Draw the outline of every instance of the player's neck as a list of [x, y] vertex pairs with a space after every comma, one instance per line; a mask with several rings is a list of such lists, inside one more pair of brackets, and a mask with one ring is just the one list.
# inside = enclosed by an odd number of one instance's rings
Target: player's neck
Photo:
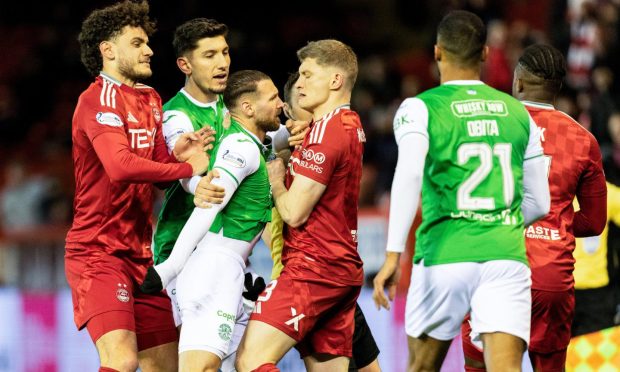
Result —
[[331, 112], [337, 108], [341, 106], [350, 104], [351, 97], [350, 93], [346, 94], [342, 94], [334, 95], [330, 95], [327, 101], [320, 105], [315, 108], [312, 113], [313, 120], [318, 120], [327, 114]]
[[210, 92], [205, 92], [191, 79], [187, 79], [184, 88], [187, 93], [193, 98], [199, 102], [207, 104], [213, 102], [217, 101], [218, 97], [216, 93]]
[[518, 98], [522, 101], [527, 101], [546, 104], [550, 105], [554, 105], [555, 101], [555, 96], [549, 93], [542, 89], [534, 88], [529, 89], [531, 90], [521, 92]]
[[440, 83], [443, 84], [450, 81], [459, 80], [480, 80], [480, 68], [464, 68], [445, 62], [440, 67]]
[[253, 134], [259, 139], [261, 143], [264, 141], [266, 134], [264, 130], [263, 130], [251, 120], [247, 118], [244, 118], [236, 114], [231, 112], [231, 118], [243, 127], [244, 129]]
[[137, 81], [131, 79], [125, 76], [115, 69], [109, 68], [108, 69], [105, 65], [101, 72], [107, 76], [117, 81], [122, 84], [126, 85], [133, 88], [136, 85]]

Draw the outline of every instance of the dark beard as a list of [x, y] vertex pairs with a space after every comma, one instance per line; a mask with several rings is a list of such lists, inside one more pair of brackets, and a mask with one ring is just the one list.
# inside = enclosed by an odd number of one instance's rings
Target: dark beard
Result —
[[280, 125], [279, 121], [277, 119], [275, 120], [271, 119], [273, 120], [261, 120], [256, 122], [257, 127], [261, 129], [266, 132], [274, 131], [279, 129]]
[[152, 71], [143, 73], [136, 71], [135, 70], [133, 66], [128, 66], [128, 65], [124, 63], [120, 63], [119, 66], [119, 71], [123, 76], [132, 81], [139, 82], [137, 81], [142, 81], [152, 76]]

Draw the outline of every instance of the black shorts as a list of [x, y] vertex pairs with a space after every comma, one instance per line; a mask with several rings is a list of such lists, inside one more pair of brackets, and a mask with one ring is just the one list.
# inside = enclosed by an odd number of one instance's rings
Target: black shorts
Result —
[[374, 361], [378, 356], [380, 352], [362, 311], [358, 304], [356, 304], [354, 324], [355, 324], [355, 328], [353, 338], [353, 357], [350, 361], [349, 368], [350, 372], [355, 371], [368, 365]]

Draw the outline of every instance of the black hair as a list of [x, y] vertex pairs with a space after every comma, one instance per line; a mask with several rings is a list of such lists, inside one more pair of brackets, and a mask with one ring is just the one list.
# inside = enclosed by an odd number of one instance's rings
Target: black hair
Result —
[[195, 49], [199, 40], [212, 37], [221, 36], [226, 36], [228, 32], [228, 26], [213, 19], [201, 18], [195, 18], [184, 23], [176, 28], [173, 41], [173, 47], [177, 58], [180, 57], [186, 53]]
[[455, 63], [464, 66], [475, 66], [481, 61], [481, 57], [486, 41], [486, 28], [482, 20], [475, 14], [467, 11], [457, 10], [449, 13], [442, 19], [438, 26], [437, 33], [437, 44], [451, 56], [450, 60]]
[[230, 75], [225, 89], [223, 95], [223, 99], [226, 106], [229, 110], [233, 110], [236, 106], [238, 99], [243, 95], [249, 93], [255, 93], [259, 82], [264, 80], [268, 80], [271, 78], [261, 71], [253, 70], [241, 70]]
[[543, 44], [535, 44], [526, 48], [518, 61], [518, 65], [535, 76], [549, 82], [557, 83], [561, 83], [565, 76], [567, 68], [565, 59], [561, 52], [552, 46]]

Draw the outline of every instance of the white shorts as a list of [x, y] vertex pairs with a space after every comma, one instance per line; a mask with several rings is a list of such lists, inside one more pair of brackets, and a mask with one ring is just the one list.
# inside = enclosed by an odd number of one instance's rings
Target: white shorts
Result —
[[177, 278], [172, 279], [166, 288], [166, 292], [171, 301], [173, 316], [174, 322], [176, 327], [179, 327], [181, 324], [180, 311], [177, 298], [176, 291]]
[[244, 311], [242, 296], [244, 285], [244, 274], [245, 264], [241, 256], [234, 252], [212, 246], [196, 249], [192, 254], [177, 279], [176, 293], [181, 317], [182, 325], [179, 343], [179, 353], [191, 350], [201, 350], [210, 352], [223, 359], [236, 351], [246, 326], [248, 316]]
[[485, 333], [501, 332], [517, 336], [529, 344], [531, 309], [531, 273], [529, 267], [520, 262], [511, 260], [496, 260], [480, 263], [469, 262], [424, 266], [423, 261], [414, 265], [406, 303], [406, 332], [409, 336], [417, 338], [424, 334], [439, 340], [451, 340], [460, 333], [461, 325], [466, 314], [471, 311], [472, 339], [477, 346], [481, 347], [479, 335]]

